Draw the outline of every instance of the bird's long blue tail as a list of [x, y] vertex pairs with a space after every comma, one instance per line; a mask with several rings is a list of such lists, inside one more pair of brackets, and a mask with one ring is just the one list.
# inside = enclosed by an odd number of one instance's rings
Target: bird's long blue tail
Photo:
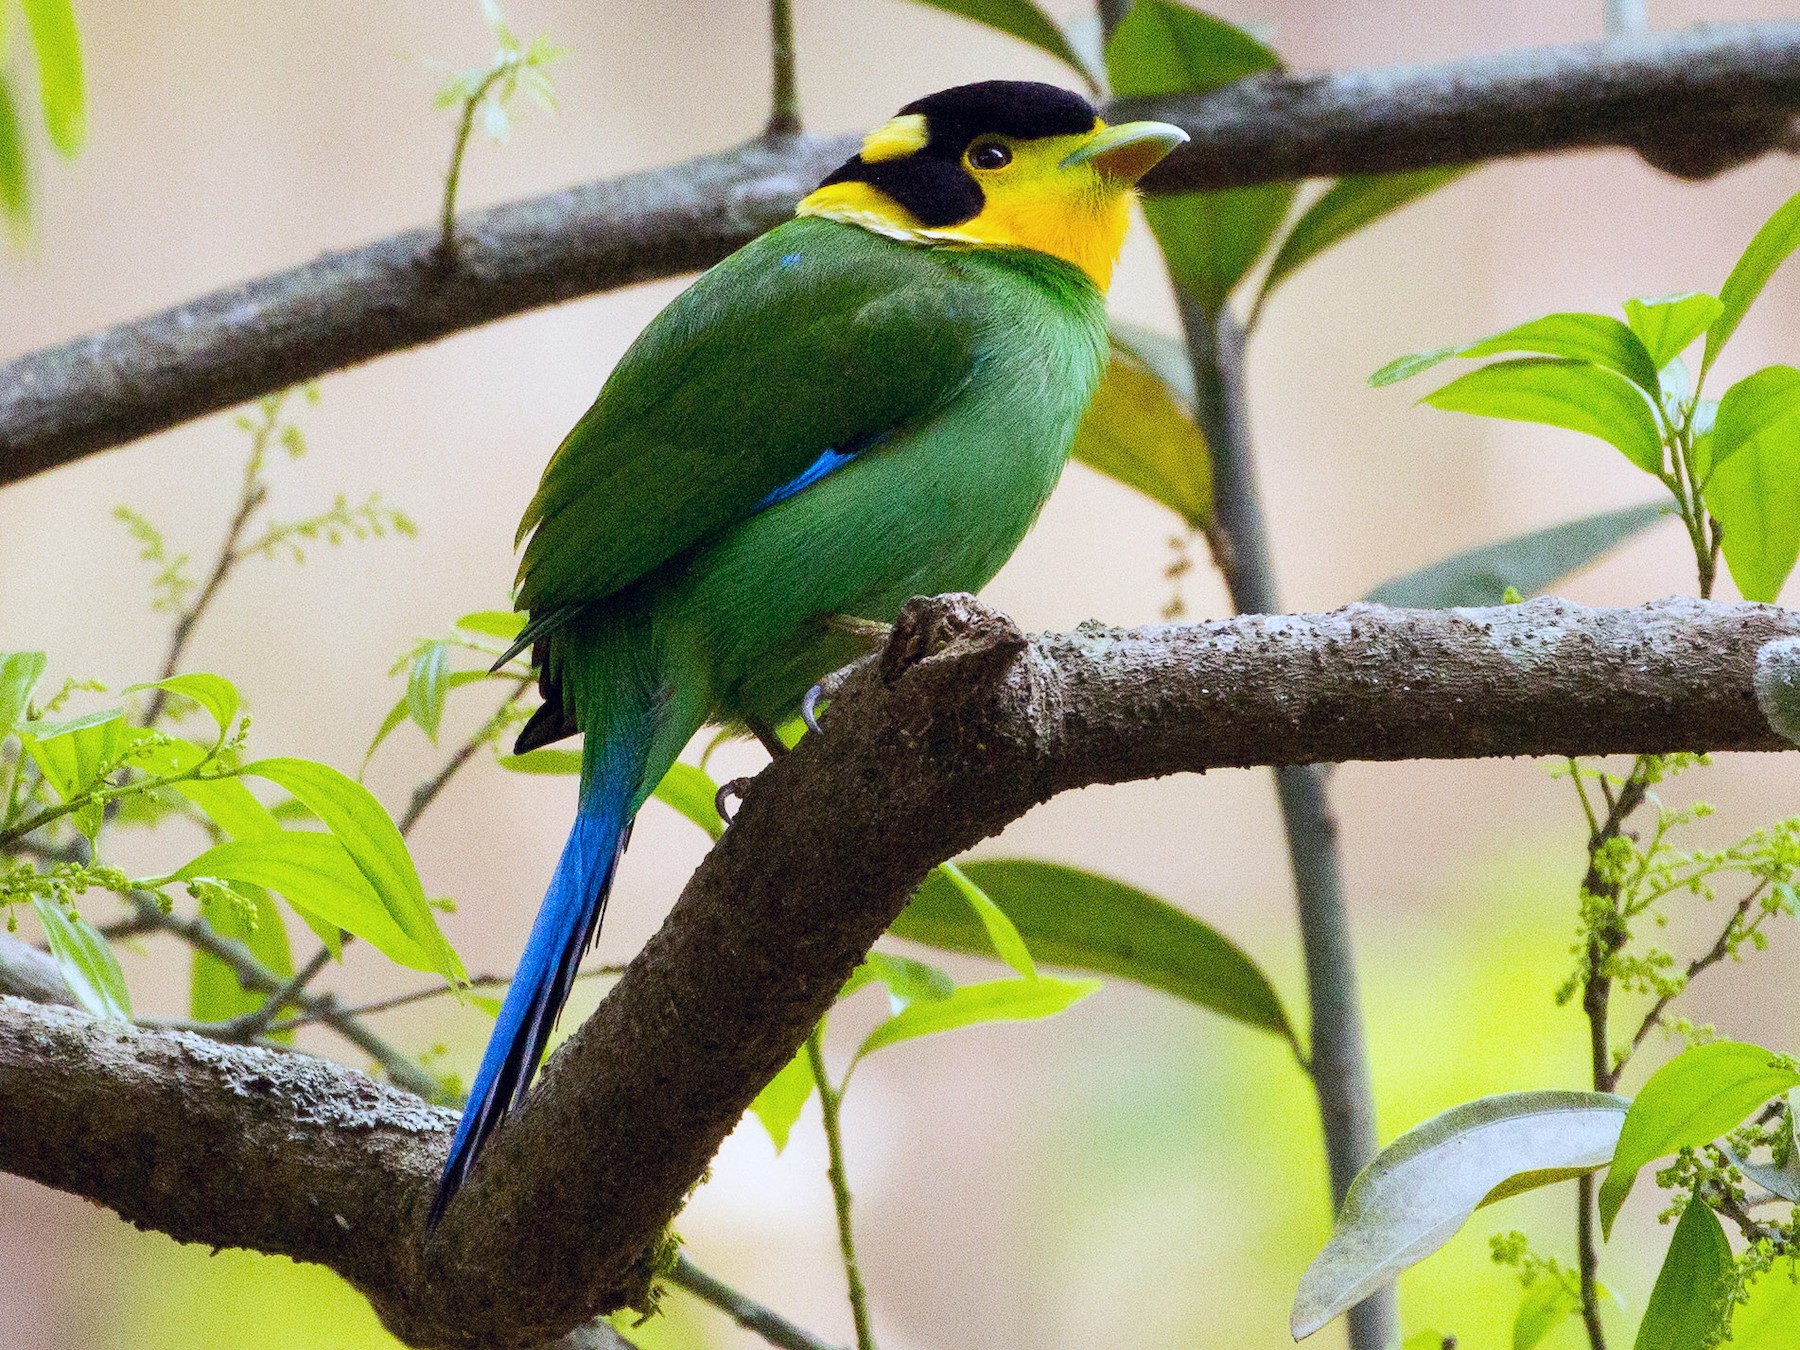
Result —
[[630, 827], [645, 766], [647, 727], [629, 725], [591, 736], [584, 754], [581, 805], [487, 1046], [432, 1201], [427, 1224], [435, 1228], [495, 1129], [523, 1102], [570, 989], [582, 955], [596, 936]]

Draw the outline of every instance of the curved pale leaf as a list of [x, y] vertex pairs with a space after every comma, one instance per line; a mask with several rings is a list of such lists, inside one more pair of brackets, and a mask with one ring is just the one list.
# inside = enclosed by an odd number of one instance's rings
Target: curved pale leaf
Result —
[[1183, 405], [1191, 407], [1194, 401], [1194, 383], [1191, 359], [1184, 339], [1125, 321], [1114, 320], [1110, 326], [1113, 346], [1138, 362], [1161, 380]]
[[1072, 450], [1073, 457], [1175, 511], [1188, 525], [1199, 529], [1212, 514], [1211, 465], [1204, 438], [1161, 378], [1132, 358], [1116, 351], [1080, 424]]
[[516, 611], [477, 611], [462, 616], [455, 621], [455, 627], [470, 632], [510, 642], [514, 640], [523, 629], [527, 615]]
[[1469, 172], [1473, 166], [1449, 166], [1402, 173], [1371, 175], [1350, 175], [1340, 179], [1306, 209], [1284, 239], [1271, 262], [1255, 305], [1259, 312], [1276, 286], [1318, 255], [1387, 214], [1440, 189]]
[[1784, 443], [1800, 445], [1800, 369], [1784, 365], [1774, 365], [1761, 369], [1730, 387], [1718, 403], [1712, 424], [1710, 446], [1711, 466], [1715, 469], [1739, 451], [1759, 449]]
[[1714, 1211], [1696, 1200], [1691, 1200], [1677, 1224], [1634, 1343], [1634, 1350], [1706, 1350], [1717, 1343], [1717, 1335], [1727, 1314], [1724, 1301], [1734, 1267], [1733, 1252]]
[[1419, 400], [1440, 409], [1555, 426], [1593, 435], [1613, 445], [1634, 464], [1655, 476], [1663, 467], [1662, 443], [1652, 410], [1643, 393], [1607, 369], [1580, 360], [1524, 358], [1495, 363], [1467, 373]]
[[1371, 385], [1382, 387], [1413, 376], [1453, 356], [1470, 358], [1525, 352], [1596, 366], [1621, 376], [1653, 398], [1661, 397], [1657, 369], [1639, 337], [1627, 325], [1609, 316], [1582, 312], [1565, 312], [1548, 315], [1474, 342], [1399, 358], [1369, 377]]
[[985, 931], [994, 952], [1021, 976], [1034, 979], [1038, 973], [1030, 952], [1017, 928], [1002, 909], [954, 863], [946, 862], [936, 869], [965, 899]]
[[436, 744], [449, 685], [449, 657], [447, 645], [441, 641], [433, 641], [422, 646], [410, 661], [405, 699], [408, 716], [426, 735], [432, 744]]
[[1544, 590], [1594, 562], [1627, 539], [1672, 513], [1669, 504], [1657, 502], [1601, 513], [1460, 552], [1424, 568], [1386, 582], [1369, 593], [1367, 600], [1401, 608], [1428, 609], [1501, 604], [1509, 588], [1526, 597]]
[[39, 721], [20, 724], [15, 729], [44, 778], [65, 803], [92, 786], [119, 761], [130, 745], [130, 730], [121, 709], [112, 708], [61, 721]]
[[275, 782], [314, 812], [339, 842], [365, 878], [393, 923], [427, 956], [427, 966], [455, 982], [465, 977], [463, 967], [438, 926], [405, 843], [384, 808], [366, 788], [329, 766], [292, 758], [274, 758], [250, 764], [242, 772]]
[[1800, 1075], [1772, 1052], [1749, 1043], [1723, 1041], [1689, 1049], [1657, 1070], [1633, 1100], [1611, 1166], [1598, 1194], [1598, 1209], [1607, 1235], [1640, 1170], [1653, 1160], [1714, 1141], [1737, 1126], [1759, 1106], [1800, 1083]]
[[[384, 719], [365, 753], [363, 764], [364, 771], [379, 747], [391, 733], [410, 718], [411, 712], [410, 686], [409, 691], [398, 699]], [[490, 678], [490, 672], [479, 670], [450, 672], [445, 685], [449, 691]]]
[[104, 936], [85, 920], [55, 902], [40, 896], [32, 900], [50, 949], [66, 984], [84, 1009], [100, 1018], [128, 1022], [132, 1020], [130, 999], [121, 970]]
[[1538, 1090], [1490, 1097], [1455, 1107], [1399, 1137], [1358, 1175], [1345, 1199], [1327, 1244], [1302, 1277], [1290, 1320], [1295, 1338], [1310, 1335], [1443, 1245], [1479, 1206], [1535, 1187], [1577, 1176], [1603, 1166], [1612, 1152], [1629, 1103], [1611, 1094]]
[[1100, 980], [1072, 981], [1049, 977], [1019, 978], [964, 985], [942, 999], [916, 1001], [877, 1026], [865, 1039], [854, 1057], [858, 1061], [875, 1051], [910, 1039], [984, 1023], [1041, 1019], [1064, 1011], [1101, 987]]
[[[1174, 906], [1126, 884], [1076, 868], [1029, 860], [985, 860], [960, 863], [964, 872], [1010, 919], [1038, 962], [1131, 979], [1293, 1041], [1293, 1031], [1273, 987], [1254, 962], [1216, 930]], [[895, 935], [948, 950], [981, 955], [993, 952], [987, 933], [964, 899], [946, 879], [933, 873], [890, 929]]]
[[219, 732], [220, 742], [227, 736], [240, 706], [240, 696], [234, 685], [224, 677], [197, 672], [129, 686], [124, 692], [129, 693], [150, 689], [157, 689], [176, 694], [198, 705], [212, 718]]
[[807, 1046], [802, 1045], [795, 1055], [762, 1090], [752, 1102], [750, 1109], [769, 1135], [778, 1155], [785, 1149], [793, 1126], [816, 1085]]
[[1719, 292], [1721, 309], [1708, 328], [1700, 378], [1704, 379], [1717, 357], [1768, 280], [1800, 243], [1800, 194], [1795, 194], [1774, 212], [1748, 244]]
[[[1758, 436], [1753, 444], [1743, 445], [1714, 467], [1705, 487], [1706, 505], [1721, 526], [1723, 554], [1736, 586], [1747, 600], [1773, 602], [1800, 557], [1800, 433], [1800, 424], [1788, 423], [1788, 434]], [[1717, 445], [1717, 429], [1709, 441]]]
[[1629, 325], [1641, 340], [1657, 370], [1662, 371], [1708, 329], [1722, 311], [1722, 303], [1715, 297], [1699, 291], [1662, 297], [1628, 299], [1623, 306]]
[[716, 806], [718, 785], [704, 770], [678, 761], [671, 766], [653, 794], [659, 800], [672, 807], [689, 820], [704, 830], [716, 842], [723, 835], [724, 825]]

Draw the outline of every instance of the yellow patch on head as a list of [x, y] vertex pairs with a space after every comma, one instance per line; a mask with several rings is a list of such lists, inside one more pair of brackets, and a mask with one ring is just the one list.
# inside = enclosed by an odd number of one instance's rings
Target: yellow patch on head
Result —
[[861, 158], [869, 164], [898, 158], [915, 153], [925, 147], [929, 137], [927, 120], [923, 114], [906, 114], [892, 119], [866, 136], [861, 147]]

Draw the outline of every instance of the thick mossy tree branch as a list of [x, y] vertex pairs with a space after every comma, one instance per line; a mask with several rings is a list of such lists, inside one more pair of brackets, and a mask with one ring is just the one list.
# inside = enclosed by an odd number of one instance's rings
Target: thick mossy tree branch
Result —
[[925, 874], [1062, 790], [1212, 768], [1339, 761], [1783, 748], [1759, 709], [1753, 682], [1760, 647], [1800, 633], [1800, 616], [1773, 607], [1672, 600], [1630, 609], [1589, 609], [1551, 599], [1485, 610], [1406, 612], [1359, 604], [1324, 616], [1262, 616], [1124, 632], [1095, 626], [1034, 640], [965, 596], [912, 602], [887, 649], [840, 680], [823, 730], [754, 781], [733, 824], [597, 1012], [551, 1061], [542, 1084], [428, 1243], [422, 1224], [453, 1116], [319, 1060], [96, 1022], [71, 1011], [0, 1000], [0, 1167], [110, 1205], [132, 1221], [195, 1242], [250, 1246], [328, 1264], [359, 1285], [395, 1332], [418, 1346], [534, 1346], [642, 1294], [660, 1235], [756, 1092], [788, 1060]]
[[[0, 369], [0, 486], [316, 376], [529, 309], [705, 267], [787, 216], [798, 197], [856, 149], [856, 139], [779, 136], [680, 164], [464, 215], [453, 256], [440, 251], [441, 230], [426, 227], [342, 252], [24, 357]], [[1626, 145], [1671, 172], [1703, 177], [1786, 144], [1790, 119], [1800, 108], [1800, 23], [1768, 23], [1522, 51], [1435, 66], [1308, 76], [1260, 75], [1208, 96], [1122, 105], [1107, 116], [1154, 116], [1181, 124], [1195, 139], [1154, 173], [1145, 190], [1159, 192], [1221, 188], [1282, 179], [1403, 170], [1580, 147]]]

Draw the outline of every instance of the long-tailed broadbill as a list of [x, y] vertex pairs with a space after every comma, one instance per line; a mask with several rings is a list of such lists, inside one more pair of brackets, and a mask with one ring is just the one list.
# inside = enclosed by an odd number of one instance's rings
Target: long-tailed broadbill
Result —
[[496, 1022], [430, 1208], [435, 1225], [501, 1120], [524, 1099], [583, 953], [594, 938], [633, 817], [692, 736], [709, 722], [762, 734], [791, 718], [814, 683], [859, 653], [834, 616], [891, 620], [910, 596], [981, 589], [1016, 549], [1056, 483], [1108, 355], [1104, 297], [1126, 228], [1134, 183], [1187, 136], [1153, 121], [1107, 126], [1084, 97], [1046, 84], [993, 80], [922, 97], [866, 137], [859, 152], [800, 202], [795, 216], [714, 266], [661, 312], [630, 348], [550, 461], [522, 522], [517, 607], [529, 615], [518, 649], [533, 645], [545, 701], [519, 735], [520, 752], [584, 732], [578, 814]]

